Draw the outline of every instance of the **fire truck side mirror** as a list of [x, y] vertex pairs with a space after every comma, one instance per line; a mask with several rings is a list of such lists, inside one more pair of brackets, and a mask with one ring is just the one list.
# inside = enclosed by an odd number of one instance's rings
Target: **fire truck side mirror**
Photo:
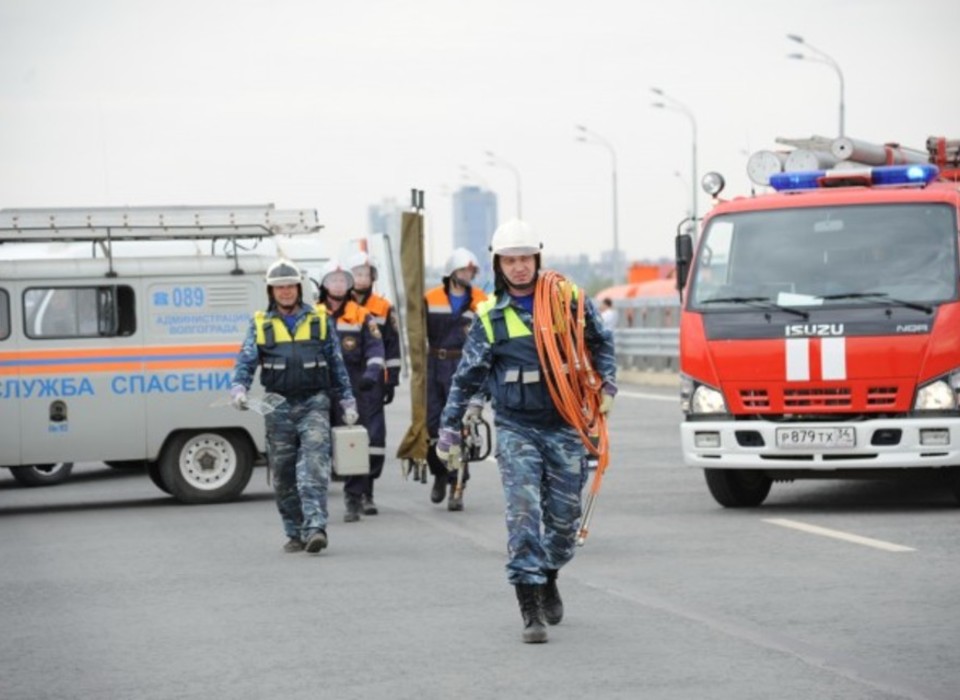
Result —
[[675, 240], [676, 283], [678, 292], [682, 295], [682, 291], [685, 286], [690, 266], [693, 256], [693, 240], [691, 234], [687, 233], [678, 233]]

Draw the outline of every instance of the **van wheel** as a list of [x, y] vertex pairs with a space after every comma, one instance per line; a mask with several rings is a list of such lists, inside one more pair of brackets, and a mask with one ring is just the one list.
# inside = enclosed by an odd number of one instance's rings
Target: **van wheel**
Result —
[[59, 462], [61, 463], [16, 467], [10, 469], [15, 480], [26, 486], [45, 486], [58, 484], [64, 481], [70, 476], [73, 466], [73, 462]]
[[178, 434], [169, 442], [160, 458], [159, 475], [162, 482], [173, 496], [183, 503], [208, 503], [232, 500], [241, 494], [251, 478], [253, 466], [251, 449], [248, 440], [229, 431], [222, 432], [183, 432]]
[[762, 472], [757, 470], [713, 469], [704, 469], [705, 479], [712, 496], [721, 506], [734, 508], [745, 507], [755, 507], [761, 505], [771, 490], [772, 480]]
[[146, 464], [147, 468], [147, 472], [151, 480], [154, 484], [158, 488], [168, 494], [171, 493], [170, 489], [163, 480], [160, 470], [160, 465], [158, 461], [148, 461]]

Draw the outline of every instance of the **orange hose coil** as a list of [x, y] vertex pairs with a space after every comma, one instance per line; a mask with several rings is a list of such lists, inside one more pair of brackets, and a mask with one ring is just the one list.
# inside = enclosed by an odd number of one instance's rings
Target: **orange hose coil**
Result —
[[602, 379], [594, 367], [585, 343], [585, 299], [575, 300], [574, 293], [575, 286], [560, 274], [549, 270], [542, 270], [539, 276], [534, 302], [534, 334], [537, 351], [551, 397], [560, 414], [579, 434], [589, 453], [598, 458], [598, 467], [589, 492], [594, 495], [599, 491], [600, 483], [609, 458], [609, 442], [606, 415], [599, 412], [602, 396]]

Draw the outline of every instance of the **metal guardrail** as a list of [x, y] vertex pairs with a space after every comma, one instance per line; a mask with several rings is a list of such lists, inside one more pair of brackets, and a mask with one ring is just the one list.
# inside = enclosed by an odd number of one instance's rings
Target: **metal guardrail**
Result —
[[680, 303], [677, 297], [629, 298], [615, 301], [614, 306], [618, 313], [618, 321], [615, 333], [615, 347], [618, 363], [622, 368], [676, 371], [679, 357], [679, 331]]

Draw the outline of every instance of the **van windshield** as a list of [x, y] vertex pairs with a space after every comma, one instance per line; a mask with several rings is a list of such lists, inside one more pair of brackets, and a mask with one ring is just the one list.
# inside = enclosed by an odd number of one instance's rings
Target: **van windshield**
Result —
[[910, 204], [894, 204], [786, 209], [739, 213], [714, 217], [704, 232], [694, 271], [690, 295], [690, 308], [711, 311], [749, 308], [740, 299], [765, 300], [781, 306], [798, 307], [841, 304], [924, 305], [957, 298], [957, 225], [953, 208], [944, 204]]

